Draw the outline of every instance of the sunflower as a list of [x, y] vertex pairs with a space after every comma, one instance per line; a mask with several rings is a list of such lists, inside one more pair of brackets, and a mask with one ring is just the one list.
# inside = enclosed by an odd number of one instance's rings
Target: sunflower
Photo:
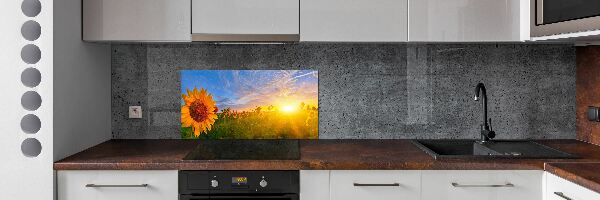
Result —
[[204, 89], [198, 91], [195, 87], [192, 91], [187, 90], [187, 94], [181, 94], [185, 104], [181, 107], [181, 116], [182, 126], [187, 127], [192, 127], [195, 136], [198, 137], [202, 133], [206, 133], [211, 130], [212, 126], [217, 118], [216, 112], [219, 112], [215, 102], [210, 94]]

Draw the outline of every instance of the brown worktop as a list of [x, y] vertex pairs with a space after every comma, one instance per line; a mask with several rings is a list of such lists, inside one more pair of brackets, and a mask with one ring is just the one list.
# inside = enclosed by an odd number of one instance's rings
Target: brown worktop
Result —
[[194, 140], [110, 140], [54, 163], [55, 170], [297, 170], [302, 169], [363, 170], [379, 169], [386, 170], [400, 169], [409, 170], [471, 170], [518, 169], [542, 170], [546, 162], [600, 162], [600, 146], [574, 140], [541, 140], [537, 142], [582, 157], [578, 159], [465, 159], [435, 160], [413, 144], [408, 140], [300, 140], [300, 160], [202, 160], [194, 161], [181, 159], [201, 141]]
[[596, 192], [600, 193], [600, 174], [598, 171], [600, 168], [600, 162], [581, 163], [573, 162], [565, 162], [563, 163], [546, 163], [545, 170], [560, 177], [587, 188]]
[[600, 166], [600, 146], [576, 140], [537, 140], [536, 142], [561, 150], [579, 157], [578, 159], [454, 159], [436, 160], [407, 140], [299, 140], [300, 152], [300, 160], [202, 160], [196, 161], [182, 160], [185, 155], [196, 147], [199, 141], [195, 140], [110, 140], [54, 163], [54, 170], [305, 170], [309, 169], [316, 170], [544, 170], [600, 193], [600, 173], [596, 173]]

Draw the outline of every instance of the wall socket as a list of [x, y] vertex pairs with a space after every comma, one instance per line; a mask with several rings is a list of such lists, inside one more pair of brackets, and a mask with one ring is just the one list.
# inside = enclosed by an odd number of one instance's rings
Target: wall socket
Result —
[[588, 106], [587, 117], [589, 121], [598, 122], [600, 122], [600, 108], [598, 107], [592, 106]]
[[129, 106], [129, 118], [132, 119], [138, 119], [142, 118], [142, 107], [140, 106]]

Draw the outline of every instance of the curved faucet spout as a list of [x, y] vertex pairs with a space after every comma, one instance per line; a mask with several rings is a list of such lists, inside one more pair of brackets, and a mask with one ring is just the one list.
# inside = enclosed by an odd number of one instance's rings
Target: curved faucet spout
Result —
[[475, 92], [474, 100], [478, 102], [481, 98], [482, 100], [483, 116], [483, 122], [481, 125], [481, 138], [482, 142], [484, 142], [495, 137], [495, 132], [491, 130], [489, 124], [488, 125], [487, 108], [487, 97], [485, 85], [482, 83], [478, 83], [476, 87]]
[[[476, 87], [475, 92], [474, 100], [477, 101], [482, 98], [483, 99], [482, 103], [483, 111], [483, 121], [482, 125], [487, 128], [488, 127], [487, 120], [487, 95], [485, 85], [482, 83], [478, 83]], [[480, 97], [480, 93], [481, 91], [481, 95]]]

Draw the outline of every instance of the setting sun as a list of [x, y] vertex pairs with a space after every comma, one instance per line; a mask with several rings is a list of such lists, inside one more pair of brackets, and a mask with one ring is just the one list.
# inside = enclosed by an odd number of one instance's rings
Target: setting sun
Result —
[[281, 110], [282, 111], [287, 113], [291, 113], [295, 111], [296, 111], [296, 107], [291, 105], [285, 105], [287, 106], [283, 106]]
[[181, 139], [317, 139], [319, 118], [318, 103], [318, 72], [314, 70], [181, 70], [181, 100]]

